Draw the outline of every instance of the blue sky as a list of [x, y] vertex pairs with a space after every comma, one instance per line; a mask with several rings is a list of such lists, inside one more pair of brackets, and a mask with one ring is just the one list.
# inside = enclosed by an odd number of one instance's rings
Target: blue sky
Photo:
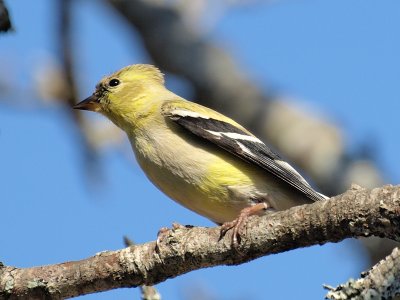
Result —
[[[45, 55], [55, 55], [54, 5], [56, 1], [45, 0], [29, 1], [16, 0], [7, 2], [17, 32], [0, 36], [0, 78], [18, 84], [18, 94], [29, 107], [17, 106], [12, 94], [0, 95], [0, 201], [2, 215], [0, 225], [3, 230], [0, 240], [0, 261], [20, 268], [81, 259], [102, 251], [122, 248], [122, 235], [128, 235], [139, 243], [154, 240], [158, 229], [175, 221], [184, 224], [214, 226], [209, 221], [175, 204], [150, 184], [132, 158], [128, 159], [119, 151], [104, 149], [100, 154], [101, 175], [93, 180], [98, 183], [95, 189], [86, 178], [82, 148], [67, 113], [56, 105], [40, 109], [40, 99], [30, 92], [33, 85], [32, 74]], [[387, 183], [397, 183], [400, 178], [399, 139], [400, 79], [400, 44], [398, 29], [400, 25], [400, 1], [346, 1], [303, 0], [299, 1], [261, 1], [252, 7], [237, 7], [227, 12], [207, 34], [209, 39], [229, 51], [264, 90], [270, 87], [282, 94], [296, 97], [338, 125], [344, 131], [348, 147], [356, 149], [359, 144], [371, 140], [377, 160], [385, 175]], [[325, 293], [322, 288], [323, 283], [335, 285], [357, 276], [366, 264], [363, 253], [353, 241], [301, 249], [267, 257], [236, 267], [219, 267], [193, 272], [167, 281], [157, 286], [165, 299], [181, 299], [192, 291], [199, 293], [203, 290], [219, 299], [294, 299], [321, 299]], [[79, 53], [77, 74], [82, 99], [90, 94], [95, 84], [102, 76], [128, 64], [149, 62], [138, 35], [99, 1], [76, 1], [75, 10], [76, 24], [74, 42]], [[138, 296], [138, 290], [123, 289], [82, 297], [82, 299], [131, 299]], [[182, 90], [172, 78], [167, 79], [169, 86], [178, 93]]]

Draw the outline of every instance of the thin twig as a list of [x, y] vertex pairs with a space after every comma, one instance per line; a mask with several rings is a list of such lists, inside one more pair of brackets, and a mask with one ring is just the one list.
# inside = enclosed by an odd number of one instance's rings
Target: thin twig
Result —
[[362, 273], [360, 279], [356, 280], [352, 279], [345, 283], [335, 288], [326, 285], [325, 288], [330, 290], [326, 297], [327, 299], [338, 300], [342, 300], [351, 299], [355, 300], [372, 299], [392, 299], [396, 295], [400, 295], [400, 250], [396, 247], [391, 254], [374, 266], [367, 272]]

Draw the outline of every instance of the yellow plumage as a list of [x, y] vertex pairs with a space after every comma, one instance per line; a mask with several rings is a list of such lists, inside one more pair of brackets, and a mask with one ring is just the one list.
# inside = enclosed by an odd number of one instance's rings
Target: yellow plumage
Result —
[[[227, 123], [248, 135], [247, 139], [259, 142], [251, 133], [229, 118], [213, 110], [185, 100], [165, 88], [163, 76], [157, 68], [149, 65], [133, 65], [125, 68], [101, 80], [92, 96], [75, 107], [92, 110], [102, 113], [127, 133], [138, 163], [151, 181], [161, 190], [175, 201], [217, 223], [223, 223], [235, 219], [243, 209], [259, 202], [267, 202], [269, 207], [278, 210], [286, 209], [292, 206], [311, 202], [311, 200], [275, 176], [256, 165], [243, 160], [207, 140], [197, 136], [170, 119], [176, 113], [192, 119], [201, 118], [206, 121], [211, 119]], [[218, 132], [208, 130], [204, 132], [218, 137]], [[243, 134], [232, 133], [231, 136], [243, 139]]]

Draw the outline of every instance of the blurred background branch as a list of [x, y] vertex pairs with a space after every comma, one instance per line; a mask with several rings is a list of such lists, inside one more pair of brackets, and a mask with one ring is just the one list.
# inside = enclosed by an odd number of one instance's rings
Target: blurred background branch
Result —
[[73, 122], [76, 126], [85, 157], [85, 161], [87, 164], [87, 170], [94, 174], [95, 169], [98, 170], [97, 157], [97, 151], [95, 146], [91, 143], [90, 136], [90, 132], [81, 113], [78, 111], [71, 108], [80, 101], [78, 94], [76, 82], [75, 70], [74, 51], [78, 51], [78, 49], [74, 49], [72, 38], [72, 28], [73, 24], [72, 17], [72, 6], [74, 1], [66, 0], [59, 0], [59, 9], [58, 13], [59, 17], [59, 26], [58, 41], [61, 65], [61, 78], [65, 80], [60, 84], [62, 88], [57, 96], [62, 104], [65, 105], [65, 109], [72, 118]]
[[4, 1], [5, 0], [0, 0], [0, 32], [6, 32], [12, 29], [12, 26], [8, 10]]

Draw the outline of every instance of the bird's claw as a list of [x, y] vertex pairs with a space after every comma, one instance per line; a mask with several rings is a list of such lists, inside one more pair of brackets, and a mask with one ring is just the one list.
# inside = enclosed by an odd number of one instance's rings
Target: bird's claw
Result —
[[233, 229], [231, 239], [232, 247], [237, 248], [240, 242], [240, 236], [241, 230], [244, 224], [245, 218], [240, 216], [234, 220], [229, 222], [225, 222], [221, 227], [220, 236], [220, 240], [229, 230]]
[[252, 206], [244, 208], [240, 213], [238, 217], [232, 221], [226, 222], [222, 224], [220, 234], [220, 240], [225, 235], [227, 231], [233, 229], [232, 235], [231, 239], [232, 247], [236, 249], [240, 243], [240, 238], [241, 232], [249, 216], [257, 214], [268, 209], [268, 205], [264, 202]]

